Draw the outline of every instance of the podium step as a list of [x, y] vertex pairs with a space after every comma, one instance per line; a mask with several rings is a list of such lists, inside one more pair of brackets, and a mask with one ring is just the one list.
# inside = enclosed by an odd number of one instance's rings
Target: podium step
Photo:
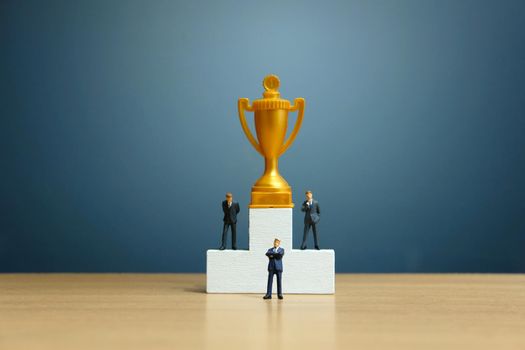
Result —
[[[266, 293], [267, 273], [268, 258], [265, 256], [266, 250], [207, 250], [207, 293]], [[283, 293], [310, 294], [333, 294], [335, 290], [335, 251], [330, 249], [322, 250], [288, 250], [284, 247], [282, 283]], [[276, 293], [276, 284], [274, 280], [273, 288]]]
[[[293, 240], [292, 235], [293, 215], [292, 208], [249, 208], [249, 250], [217, 250], [213, 249], [207, 251], [207, 293], [266, 293], [268, 259], [265, 255], [266, 251], [273, 245], [274, 238], [279, 238], [284, 249], [282, 282], [283, 293], [312, 294], [333, 294], [335, 290], [335, 253], [333, 249], [311, 250], [291, 250]], [[275, 293], [276, 287], [276, 282], [273, 286]]]

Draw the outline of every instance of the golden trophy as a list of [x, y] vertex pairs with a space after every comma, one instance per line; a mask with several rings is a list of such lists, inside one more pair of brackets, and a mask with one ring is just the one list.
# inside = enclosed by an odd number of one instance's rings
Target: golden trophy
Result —
[[[250, 208], [293, 208], [291, 187], [278, 172], [278, 158], [290, 147], [297, 135], [301, 126], [304, 114], [305, 100], [301, 98], [295, 98], [293, 107], [287, 99], [281, 99], [278, 90], [280, 83], [279, 78], [274, 75], [269, 75], [263, 79], [264, 94], [262, 99], [254, 100], [251, 107], [247, 98], [239, 98], [238, 103], [238, 108], [241, 125], [250, 143], [265, 159], [265, 172], [252, 187]], [[285, 141], [288, 121], [288, 111], [298, 111], [297, 120], [289, 138]], [[244, 111], [253, 111], [257, 140], [253, 136], [247, 124]]]

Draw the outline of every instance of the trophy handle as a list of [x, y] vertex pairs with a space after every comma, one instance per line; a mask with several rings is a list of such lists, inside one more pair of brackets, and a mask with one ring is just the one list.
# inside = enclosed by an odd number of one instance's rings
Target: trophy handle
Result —
[[246, 98], [240, 98], [238, 101], [238, 109], [240, 122], [243, 130], [249, 141], [258, 153], [259, 152], [264, 158], [264, 155], [260, 146], [255, 139], [252, 134], [249, 128], [245, 117], [244, 110], [249, 111], [253, 111], [253, 107], [249, 105], [249, 100]]
[[279, 156], [283, 154], [291, 145], [296, 137], [302, 124], [304, 113], [305, 102], [304, 98], [296, 98], [294, 101], [294, 105], [290, 107], [289, 111], [293, 111], [298, 110], [298, 114], [296, 122], [294, 128], [287, 141], [283, 144], [279, 153]]

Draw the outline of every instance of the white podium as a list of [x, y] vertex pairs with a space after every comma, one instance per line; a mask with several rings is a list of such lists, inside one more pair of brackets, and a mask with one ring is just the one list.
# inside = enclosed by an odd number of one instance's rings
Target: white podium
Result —
[[[249, 250], [207, 250], [207, 293], [265, 293], [268, 273], [267, 269], [268, 259], [265, 255], [266, 251], [273, 245], [274, 238], [279, 238], [284, 249], [282, 283], [283, 293], [308, 294], [333, 294], [335, 290], [335, 251], [330, 249], [314, 250], [298, 250], [292, 249], [292, 208], [249, 208]], [[276, 292], [276, 280], [272, 287]]]

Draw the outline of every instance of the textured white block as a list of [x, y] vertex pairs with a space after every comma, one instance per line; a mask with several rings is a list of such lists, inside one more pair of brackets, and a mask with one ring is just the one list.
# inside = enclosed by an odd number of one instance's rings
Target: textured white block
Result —
[[286, 261], [283, 260], [283, 292], [290, 293], [332, 294], [335, 293], [335, 251], [331, 249], [324, 249], [322, 250], [293, 250], [288, 255]]
[[[265, 255], [266, 249], [262, 251], [234, 250], [207, 250], [207, 293], [265, 293], [268, 273], [267, 269], [268, 259]], [[333, 294], [335, 290], [335, 250], [289, 250], [285, 249], [285, 254], [283, 258], [282, 289], [283, 293], [308, 294]], [[273, 291], [276, 292], [276, 280], [273, 284]]]
[[[265, 255], [266, 251], [273, 245], [273, 239], [277, 236], [281, 241], [281, 247], [285, 249], [285, 254], [283, 258], [283, 269], [282, 280], [283, 293], [335, 294], [335, 251], [330, 249], [322, 250], [292, 250], [292, 236], [293, 214], [291, 208], [259, 208], [257, 209], [249, 209], [249, 250], [207, 250], [207, 293], [266, 293], [268, 259]], [[272, 291], [276, 291], [276, 280], [274, 282]]]
[[249, 250], [266, 250], [273, 245], [274, 238], [279, 238], [281, 241], [281, 246], [285, 249], [292, 247], [292, 235], [293, 217], [292, 208], [267, 208], [255, 209], [249, 208]]
[[263, 253], [255, 254], [253, 251], [243, 250], [207, 250], [207, 293], [256, 293], [265, 290], [267, 279], [267, 259]]

